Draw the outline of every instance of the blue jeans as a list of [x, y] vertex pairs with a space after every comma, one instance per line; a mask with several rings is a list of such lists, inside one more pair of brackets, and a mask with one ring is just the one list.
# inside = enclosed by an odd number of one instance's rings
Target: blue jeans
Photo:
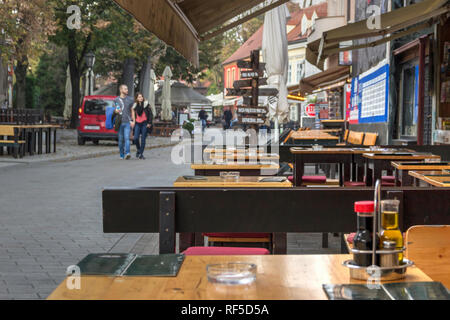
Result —
[[202, 127], [202, 132], [204, 132], [207, 125], [207, 123], [205, 119], [201, 119]]
[[120, 156], [122, 159], [125, 155], [130, 153], [130, 132], [131, 126], [130, 128], [130, 123], [122, 123], [120, 127], [118, 135], [119, 137], [119, 148]]
[[[136, 145], [137, 151], [140, 155], [143, 155], [145, 148], [147, 133], [147, 123], [145, 122], [143, 123], [137, 123], [135, 124], [134, 133], [134, 141]], [[139, 136], [141, 136], [141, 142], [139, 142]]]

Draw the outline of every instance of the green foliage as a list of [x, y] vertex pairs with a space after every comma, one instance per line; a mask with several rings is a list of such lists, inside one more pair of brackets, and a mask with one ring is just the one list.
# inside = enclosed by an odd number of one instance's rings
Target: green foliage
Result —
[[190, 121], [185, 121], [183, 125], [182, 124], [182, 128], [186, 130], [191, 133], [192, 133], [193, 129], [194, 131], [194, 127], [193, 120], [192, 122], [190, 118]]
[[31, 74], [29, 74], [26, 78], [26, 88], [25, 92], [26, 102], [26, 108], [30, 108], [32, 109], [36, 108], [39, 109], [40, 107], [39, 102], [40, 92], [40, 88], [39, 88], [37, 79]]
[[67, 49], [63, 47], [58, 47], [52, 44], [50, 47], [49, 53], [44, 53], [40, 58], [35, 75], [37, 91], [39, 94], [39, 104], [41, 108], [56, 116], [62, 116], [64, 110], [65, 98], [66, 70], [68, 62], [67, 57]]

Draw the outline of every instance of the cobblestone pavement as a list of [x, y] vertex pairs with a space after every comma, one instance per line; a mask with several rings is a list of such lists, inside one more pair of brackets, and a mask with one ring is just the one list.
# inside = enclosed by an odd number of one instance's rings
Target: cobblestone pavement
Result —
[[[134, 252], [144, 254], [157, 253], [159, 237], [155, 234], [104, 234], [102, 230], [101, 191], [103, 187], [148, 186], [170, 186], [178, 176], [193, 173], [188, 165], [176, 166], [170, 161], [171, 148], [146, 149], [146, 160], [133, 159], [129, 161], [120, 160], [118, 154], [82, 160], [38, 163], [16, 163], [12, 166], [0, 166], [0, 236], [0, 299], [45, 299], [65, 277], [65, 271], [67, 267], [78, 262], [88, 253], [111, 252]], [[339, 239], [330, 236], [329, 249], [321, 249], [321, 234], [288, 234], [288, 254], [339, 253]]]

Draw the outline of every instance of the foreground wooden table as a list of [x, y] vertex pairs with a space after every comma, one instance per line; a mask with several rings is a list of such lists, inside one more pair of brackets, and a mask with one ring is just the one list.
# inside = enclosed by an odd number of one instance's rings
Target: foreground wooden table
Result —
[[[159, 300], [300, 300], [326, 300], [327, 297], [322, 288], [323, 284], [367, 283], [350, 279], [348, 269], [340, 264], [345, 260], [350, 259], [352, 255], [267, 255], [265, 256], [187, 256], [181, 268], [177, 277], [117, 277], [95, 276], [81, 276], [81, 290], [67, 290], [65, 279], [47, 299], [51, 300], [70, 299], [85, 300], [108, 299], [116, 300], [121, 299], [130, 300], [134, 299]], [[246, 286], [227, 286], [209, 283], [206, 276], [206, 265], [226, 262], [249, 262], [257, 265], [257, 278], [253, 284]], [[433, 281], [417, 267], [410, 267], [404, 279], [395, 281]]]

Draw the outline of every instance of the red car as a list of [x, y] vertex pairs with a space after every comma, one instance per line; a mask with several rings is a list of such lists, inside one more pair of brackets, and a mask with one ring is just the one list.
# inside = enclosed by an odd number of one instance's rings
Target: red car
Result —
[[84, 145], [86, 141], [91, 141], [95, 144], [99, 144], [99, 140], [118, 140], [118, 133], [113, 129], [106, 129], [105, 125], [106, 117], [105, 113], [108, 106], [114, 106], [114, 99], [118, 96], [85, 96], [82, 105], [79, 109], [79, 125], [77, 129], [78, 133], [78, 145]]

